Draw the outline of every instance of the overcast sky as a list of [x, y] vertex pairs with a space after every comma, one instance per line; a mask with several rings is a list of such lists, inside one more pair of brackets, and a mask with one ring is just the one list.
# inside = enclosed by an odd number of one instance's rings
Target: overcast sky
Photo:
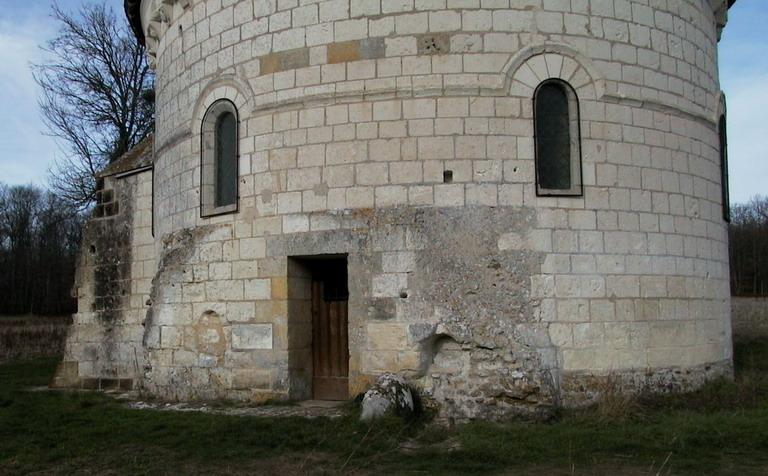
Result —
[[[55, 33], [56, 25], [50, 17], [50, 2], [46, 0], [2, 0], [3, 7], [0, 11], [0, 108], [3, 113], [3, 123], [0, 127], [0, 182], [12, 184], [32, 183], [45, 185], [48, 170], [54, 158], [61, 153], [51, 138], [45, 136], [37, 104], [37, 88], [30, 73], [29, 62], [40, 62], [42, 54], [38, 46], [44, 44]], [[768, 94], [765, 90], [768, 78], [768, 40], [764, 30], [768, 24], [768, 0], [738, 0], [730, 12], [729, 22], [719, 46], [721, 85], [727, 96], [731, 199], [734, 203], [747, 201], [752, 195], [768, 193], [768, 123], [762, 114], [768, 110]], [[75, 10], [85, 0], [59, 0], [59, 5], [68, 10]], [[122, 0], [104, 0], [109, 4], [122, 16]]]

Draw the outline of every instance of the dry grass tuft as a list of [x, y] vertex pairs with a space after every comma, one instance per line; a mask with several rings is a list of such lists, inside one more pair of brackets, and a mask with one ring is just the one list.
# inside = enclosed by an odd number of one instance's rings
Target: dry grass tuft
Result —
[[58, 356], [63, 353], [68, 329], [72, 318], [65, 317], [19, 316], [21, 317], [0, 317], [0, 362], [21, 359]]
[[595, 409], [595, 414], [600, 421], [613, 423], [618, 422], [625, 422], [641, 414], [642, 408], [636, 395], [629, 393], [624, 390], [618, 377], [613, 375], [609, 375], [604, 379], [602, 379], [598, 387], [600, 397]]

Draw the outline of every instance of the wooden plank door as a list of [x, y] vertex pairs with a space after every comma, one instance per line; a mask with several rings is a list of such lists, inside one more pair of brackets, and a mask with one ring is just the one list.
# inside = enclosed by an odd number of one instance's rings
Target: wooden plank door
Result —
[[346, 400], [348, 396], [348, 372], [349, 362], [348, 339], [348, 299], [346, 295], [340, 296], [329, 293], [325, 287], [328, 283], [322, 278], [314, 278], [312, 284], [312, 317], [313, 339], [313, 398], [320, 400]]

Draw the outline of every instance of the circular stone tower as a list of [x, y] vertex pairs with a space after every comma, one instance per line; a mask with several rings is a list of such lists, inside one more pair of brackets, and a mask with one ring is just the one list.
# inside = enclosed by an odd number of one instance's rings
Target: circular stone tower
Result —
[[724, 153], [717, 124], [726, 111], [718, 80], [717, 42], [729, 6], [725, 0], [503, 0], [126, 0], [126, 9], [140, 41], [144, 41], [157, 73], [153, 209], [157, 267], [145, 329], [142, 386], [162, 398], [349, 398], [366, 389], [382, 372], [400, 373], [439, 403], [443, 417], [498, 418], [591, 401], [606, 378], [631, 391], [685, 390], [731, 370], [729, 274], [722, 174]]

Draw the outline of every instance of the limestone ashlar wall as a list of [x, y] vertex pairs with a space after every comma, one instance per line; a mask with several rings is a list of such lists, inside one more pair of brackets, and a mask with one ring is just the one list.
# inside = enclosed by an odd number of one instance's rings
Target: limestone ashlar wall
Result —
[[[533, 43], [564, 42], [591, 59], [610, 85], [609, 91], [633, 98], [653, 100], [674, 105], [695, 113], [714, 112], [718, 105], [716, 23], [709, 0], [647, 2], [626, 0], [558, 1], [528, 0], [505, 0], [483, 4], [471, 1], [454, 5], [443, 2], [411, 2], [330, 0], [310, 3], [241, 0], [165, 2], [163, 17], [172, 21], [148, 24], [160, 41], [150, 43], [150, 49], [157, 57], [157, 92], [163, 99], [158, 107], [159, 144], [189, 128], [193, 110], [211, 81], [231, 72], [248, 84], [257, 108], [324, 95], [401, 91], [406, 96], [426, 94], [418, 90], [458, 90], [463, 94], [501, 86], [501, 73], [510, 56]], [[147, 11], [157, 2], [144, 1]]]
[[[178, 1], [145, 22], [157, 68], [156, 245], [162, 255], [153, 293], [153, 322], [148, 328], [150, 378], [160, 394], [191, 397], [178, 388], [195, 388], [199, 394], [256, 398], [290, 394], [287, 257], [327, 253], [348, 254], [350, 270], [350, 391], [358, 391], [383, 370], [408, 372], [458, 416], [487, 417], [490, 404], [501, 410], [574, 401], [590, 375], [620, 374], [632, 387], [685, 388], [713, 373], [728, 371], [731, 355], [726, 235], [721, 213], [716, 117], [722, 111], [717, 74], [717, 27], [710, 2], [702, 0], [636, 1], [625, 0], [414, 2], [332, 0], [324, 2]], [[535, 188], [532, 95], [537, 83], [554, 76], [572, 84], [579, 98], [584, 197], [537, 197]], [[200, 218], [200, 122], [209, 104], [224, 97], [236, 103], [240, 117], [239, 209], [236, 214]], [[271, 348], [235, 349], [234, 326], [244, 324], [272, 330]], [[163, 346], [162, 331], [175, 338]]]
[[110, 176], [99, 179], [100, 186], [94, 211], [84, 230], [74, 292], [78, 300], [78, 312], [74, 315], [67, 341], [64, 358], [54, 379], [54, 385], [108, 389], [113, 388], [130, 389], [138, 387], [143, 361], [142, 339], [152, 277], [155, 273], [154, 242], [151, 231], [152, 207], [152, 171], [145, 171], [121, 177]]

